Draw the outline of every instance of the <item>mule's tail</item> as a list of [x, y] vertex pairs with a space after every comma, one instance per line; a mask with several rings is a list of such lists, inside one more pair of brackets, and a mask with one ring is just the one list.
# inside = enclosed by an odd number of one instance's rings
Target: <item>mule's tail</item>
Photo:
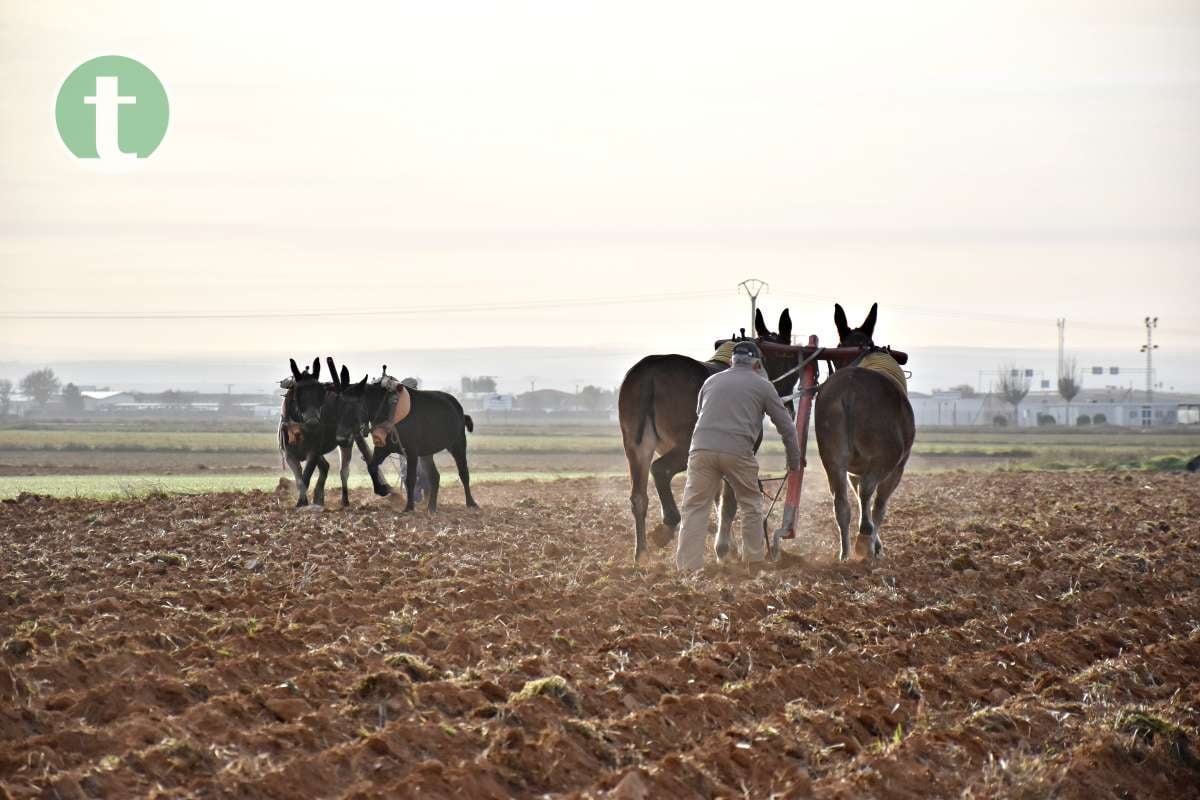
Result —
[[648, 422], [653, 428], [654, 404], [654, 381], [651, 375], [640, 393], [637, 414], [637, 426], [634, 444], [641, 444]]
[[464, 414], [464, 425], [467, 432], [473, 432], [473, 421], [470, 415]]

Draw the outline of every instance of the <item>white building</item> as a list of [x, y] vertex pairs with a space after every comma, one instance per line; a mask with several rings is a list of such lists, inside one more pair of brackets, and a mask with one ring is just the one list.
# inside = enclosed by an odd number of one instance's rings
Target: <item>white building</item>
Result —
[[128, 392], [104, 390], [89, 390], [81, 392], [85, 411], [89, 412], [112, 407], [122, 404], [134, 402], [134, 396]]
[[[1020, 427], [1036, 427], [1040, 417], [1052, 417], [1058, 426], [1077, 426], [1081, 414], [1094, 424], [1099, 414], [1102, 424], [1133, 427], [1173, 426], [1179, 424], [1200, 424], [1200, 396], [1170, 393], [1155, 393], [1153, 403], [1146, 404], [1145, 392], [1128, 389], [1084, 389], [1069, 405], [1057, 392], [1031, 392], [1021, 403], [1015, 424]], [[1010, 426], [1014, 424], [1014, 411], [1012, 406], [995, 395], [979, 395], [964, 397], [959, 391], [936, 391], [930, 395], [912, 391], [909, 396], [917, 427], [940, 426], [993, 426], [997, 417], [1004, 417]]]
[[1131, 427], [1173, 426], [1179, 424], [1197, 424], [1196, 416], [1200, 413], [1200, 396], [1174, 393], [1154, 393], [1152, 402], [1147, 403], [1146, 391], [1111, 387], [1100, 389], [1085, 389], [1068, 405], [1059, 394], [1048, 392], [1031, 393], [1022, 405], [1030, 408], [1035, 425], [1038, 414], [1052, 416], [1059, 425], [1077, 425], [1080, 416], [1085, 415], [1094, 423], [1098, 414], [1103, 418], [1103, 424]]

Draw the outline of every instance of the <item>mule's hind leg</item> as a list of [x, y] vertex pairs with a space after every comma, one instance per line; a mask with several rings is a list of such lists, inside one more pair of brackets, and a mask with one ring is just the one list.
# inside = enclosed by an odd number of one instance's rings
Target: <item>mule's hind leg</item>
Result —
[[855, 551], [858, 556], [864, 558], [873, 557], [877, 549], [877, 532], [876, 527], [872, 520], [871, 507], [871, 502], [876, 490], [877, 481], [874, 475], [865, 475], [860, 477], [855, 487], [857, 492], [860, 506], [860, 517], [859, 534], [855, 543]]
[[[470, 486], [470, 477], [466, 449], [466, 440], [465, 435], [460, 441], [455, 443], [449, 450], [455, 462], [460, 479], [464, 490], [466, 506], [474, 509], [479, 507], [472, 494]], [[432, 456], [429, 461], [432, 465]]]
[[849, 530], [851, 514], [851, 507], [849, 498], [850, 482], [848, 471], [849, 454], [844, 436], [838, 435], [844, 432], [844, 421], [837, 417], [838, 406], [832, 406], [830, 411], [826, 411], [823, 400], [818, 402], [817, 427], [817, 438], [820, 457], [826, 474], [834, 504], [835, 516], [840, 535], [839, 560], [847, 560], [850, 554]]
[[883, 549], [880, 532], [886, 513], [887, 506], [891, 495], [898, 485], [902, 477], [907, 458], [906, 457], [881, 481], [877, 490], [872, 518], [874, 529], [874, 548], [873, 555], [881, 558]]
[[680, 524], [681, 515], [674, 499], [671, 487], [671, 481], [675, 475], [686, 470], [688, 455], [687, 449], [677, 446], [664, 454], [653, 462], [650, 468], [659, 497], [663, 513], [662, 527], [655, 530], [653, 535], [656, 545], [665, 546], [673, 540]]
[[428, 512], [436, 512], [440, 482], [440, 473], [435, 465], [433, 456], [423, 456], [418, 459], [412, 459], [410, 468], [417, 470], [417, 481], [421, 480], [422, 474], [428, 481]]
[[849, 498], [849, 485], [846, 472], [828, 463], [824, 463], [834, 504], [835, 516], [840, 535], [840, 545], [839, 560], [848, 560], [850, 553], [850, 543], [849, 532], [851, 516], [851, 506]]
[[723, 481], [719, 512], [719, 522], [715, 545], [715, 554], [718, 561], [723, 563], [729, 556], [737, 558], [737, 551], [733, 545], [732, 526], [737, 510], [737, 504], [734, 490], [728, 481]]
[[635, 537], [634, 560], [636, 564], [646, 549], [646, 519], [648, 508], [648, 484], [651, 461], [654, 455], [656, 442], [650, 431], [646, 431], [640, 443], [633, 444], [626, 435], [625, 442], [625, 450], [629, 466], [631, 487], [630, 506], [635, 525]]

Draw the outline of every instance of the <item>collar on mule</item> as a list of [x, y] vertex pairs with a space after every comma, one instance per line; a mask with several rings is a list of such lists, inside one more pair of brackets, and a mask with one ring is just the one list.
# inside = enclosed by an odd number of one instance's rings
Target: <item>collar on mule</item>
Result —
[[381, 422], [371, 429], [372, 440], [377, 448], [385, 444], [391, 430], [411, 413], [412, 403], [411, 394], [407, 387], [400, 385], [398, 390], [394, 393], [387, 393], [371, 418], [376, 419], [384, 415], [387, 404], [395, 397], [395, 403], [390, 414]]
[[292, 421], [286, 421], [284, 425], [286, 440], [288, 445], [300, 445], [303, 441], [303, 427], [300, 423]]

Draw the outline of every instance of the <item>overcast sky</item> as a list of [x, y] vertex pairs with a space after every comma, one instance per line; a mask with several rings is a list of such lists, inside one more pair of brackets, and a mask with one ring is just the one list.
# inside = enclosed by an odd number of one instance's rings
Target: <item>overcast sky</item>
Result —
[[[557, 344], [700, 353], [712, 339], [748, 322], [738, 280], [758, 276], [772, 285], [761, 301], [772, 318], [789, 305], [798, 331], [832, 339], [831, 302], [840, 298], [853, 319], [880, 301], [879, 339], [900, 346], [1055, 347], [1055, 317], [1068, 317], [1068, 347], [1137, 350], [1145, 314], [1158, 314], [1163, 348], [1200, 348], [1200, 2], [1170, 2], [702, 3], [620, 2], [318, 4], [5, 2], [0, 25], [0, 360], [240, 354], [268, 357], [388, 349]], [[100, 175], [73, 159], [56, 134], [52, 108], [61, 81], [80, 63], [104, 53], [134, 56], [161, 77], [171, 102], [171, 123], [160, 149], [130, 175]], [[28, 319], [49, 312], [101, 319]], [[310, 317], [261, 318], [311, 310]]]

